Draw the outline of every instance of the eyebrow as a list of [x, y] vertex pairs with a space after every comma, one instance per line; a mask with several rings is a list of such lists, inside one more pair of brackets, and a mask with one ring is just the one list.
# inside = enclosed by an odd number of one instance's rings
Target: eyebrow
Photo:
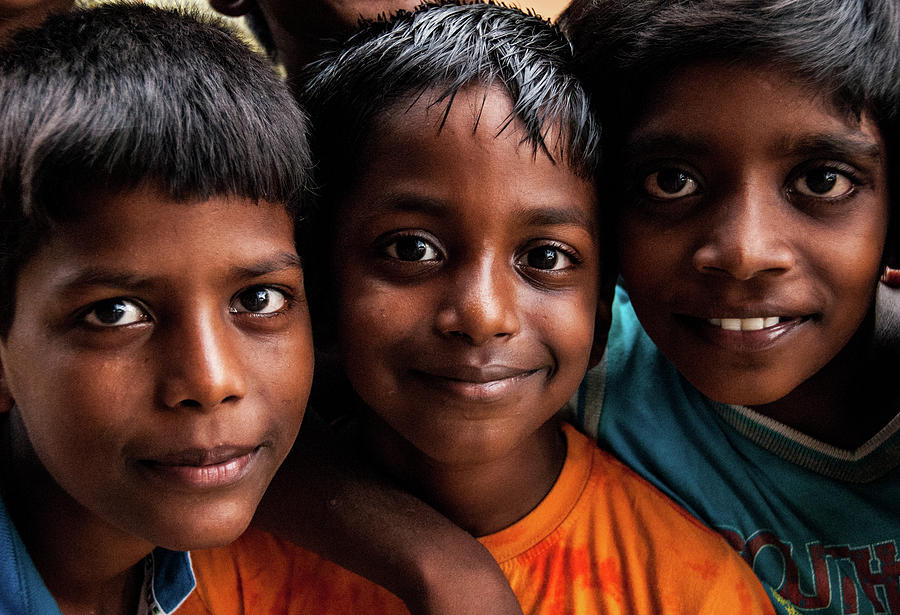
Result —
[[263, 261], [257, 262], [250, 266], [238, 266], [232, 267], [232, 274], [238, 278], [251, 278], [258, 277], [279, 271], [290, 269], [302, 269], [302, 263], [300, 258], [296, 253], [280, 252], [273, 258]]
[[[774, 148], [777, 153], [789, 156], [813, 155], [857, 158], [877, 162], [883, 159], [884, 154], [879, 144], [868, 139], [840, 133], [823, 133], [818, 134], [795, 136], [788, 135], [779, 140]], [[704, 138], [694, 138], [672, 133], [661, 133], [649, 132], [628, 140], [623, 149], [623, 155], [626, 159], [637, 158], [660, 152], [671, 151], [691, 155], [711, 155], [713, 151]]]
[[[107, 269], [99, 267], [92, 267], [78, 270], [73, 274], [67, 277], [63, 276], [56, 287], [64, 293], [76, 292], [81, 289], [93, 287], [103, 287], [120, 288], [130, 290], [140, 290], [152, 287], [159, 279], [152, 275], [144, 275]], [[288, 269], [302, 269], [301, 260], [297, 254], [286, 252], [279, 252], [271, 258], [256, 262], [248, 266], [232, 266], [228, 272], [229, 276], [236, 279], [249, 279]]]
[[389, 193], [385, 197], [373, 202], [366, 213], [368, 218], [374, 218], [387, 212], [396, 211], [407, 213], [421, 213], [432, 217], [441, 218], [447, 216], [450, 208], [440, 200], [406, 193]]
[[663, 151], [674, 151], [696, 155], [710, 155], [712, 150], [705, 139], [685, 137], [681, 134], [649, 132], [628, 139], [623, 148], [622, 155], [627, 159], [644, 156]]
[[[545, 206], [531, 209], [522, 208], [512, 212], [514, 216], [522, 221], [523, 226], [577, 226], [583, 228], [593, 235], [595, 234], [595, 222], [579, 208], [571, 207]], [[374, 203], [367, 213], [369, 218], [374, 218], [388, 211], [419, 213], [439, 219], [447, 218], [451, 216], [452, 207], [440, 200], [406, 194], [397, 194], [388, 196]]]
[[818, 134], [814, 135], [807, 135], [797, 138], [786, 137], [778, 144], [779, 150], [791, 155], [813, 155], [847, 157], [861, 159], [866, 159], [872, 162], [878, 162], [883, 159], [884, 154], [879, 144], [868, 139], [838, 134]]
[[525, 226], [578, 226], [588, 231], [591, 235], [595, 235], [595, 221], [582, 210], [574, 208], [548, 206], [519, 212]]

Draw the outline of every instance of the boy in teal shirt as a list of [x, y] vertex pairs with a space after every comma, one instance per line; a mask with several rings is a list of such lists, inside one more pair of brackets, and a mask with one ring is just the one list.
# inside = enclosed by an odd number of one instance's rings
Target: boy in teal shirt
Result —
[[767, 586], [776, 607], [783, 613], [900, 613], [900, 512], [900, 420], [896, 390], [889, 382], [897, 364], [896, 347], [876, 349], [874, 299], [880, 275], [896, 249], [898, 117], [900, 113], [900, 9], [895, 2], [807, 0], [782, 2], [575, 2], [564, 18], [602, 111], [618, 209], [621, 276], [606, 360], [589, 374], [575, 400], [577, 420], [605, 446], [727, 538]]

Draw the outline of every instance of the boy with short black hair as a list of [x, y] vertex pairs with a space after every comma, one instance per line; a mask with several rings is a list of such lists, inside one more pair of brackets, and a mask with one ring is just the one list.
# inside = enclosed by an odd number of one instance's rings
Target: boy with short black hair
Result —
[[[372, 24], [342, 48], [311, 67], [303, 101], [311, 113], [321, 199], [327, 204], [314, 225], [323, 261], [312, 264], [331, 299], [314, 314], [329, 314], [341, 361], [341, 366], [361, 404], [358, 444], [383, 471], [478, 537], [498, 559], [526, 613], [673, 613], [768, 612], [769, 606], [753, 576], [723, 542], [555, 416], [583, 378], [594, 340], [598, 306], [602, 234], [593, 179], [598, 163], [598, 131], [586, 93], [572, 74], [570, 47], [556, 29], [539, 18], [504, 6], [444, 2]], [[321, 607], [332, 612], [393, 612], [397, 607], [369, 603], [364, 584], [346, 588], [346, 575], [327, 567], [315, 582], [324, 595], [344, 597]]]
[[231, 34], [204, 18], [124, 3], [53, 17], [37, 30], [19, 32], [0, 55], [0, 352], [4, 384], [16, 405], [0, 417], [0, 553], [0, 610], [4, 613], [170, 613], [191, 603], [195, 584], [188, 549], [228, 544], [244, 531], [275, 470], [289, 450], [298, 429], [311, 380], [313, 348], [294, 230], [310, 168], [305, 118], [271, 68]]
[[900, 420], [896, 390], [889, 385], [897, 364], [896, 346], [873, 359], [874, 299], [880, 273], [896, 252], [898, 169], [896, 157], [900, 122], [900, 6], [892, 0], [803, 0], [742, 2], [607, 1], [574, 2], [564, 19], [605, 120], [611, 183], [619, 194], [619, 253], [623, 283], [617, 294], [606, 362], [591, 372], [578, 394], [578, 421], [609, 449], [709, 525], [719, 530], [754, 568], [781, 613], [900, 613], [900, 568], [896, 542], [900, 532]]

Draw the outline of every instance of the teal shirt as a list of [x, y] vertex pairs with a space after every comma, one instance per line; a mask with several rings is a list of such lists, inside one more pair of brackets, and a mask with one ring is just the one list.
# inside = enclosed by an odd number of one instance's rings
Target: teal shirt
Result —
[[624, 290], [618, 287], [613, 312], [613, 323], [605, 360], [586, 377], [573, 400], [577, 422], [600, 443], [707, 524], [719, 531], [753, 568], [771, 596], [777, 612], [785, 614], [900, 614], [900, 414], [863, 446], [852, 452], [831, 447], [744, 407], [717, 404], [693, 388], [662, 355], [640, 326]]

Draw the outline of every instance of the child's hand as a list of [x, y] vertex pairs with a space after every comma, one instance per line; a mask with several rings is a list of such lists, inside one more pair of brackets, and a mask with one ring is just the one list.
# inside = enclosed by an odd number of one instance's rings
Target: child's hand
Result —
[[886, 267], [881, 279], [881, 282], [886, 285], [893, 288], [900, 288], [900, 269], [893, 269]]

